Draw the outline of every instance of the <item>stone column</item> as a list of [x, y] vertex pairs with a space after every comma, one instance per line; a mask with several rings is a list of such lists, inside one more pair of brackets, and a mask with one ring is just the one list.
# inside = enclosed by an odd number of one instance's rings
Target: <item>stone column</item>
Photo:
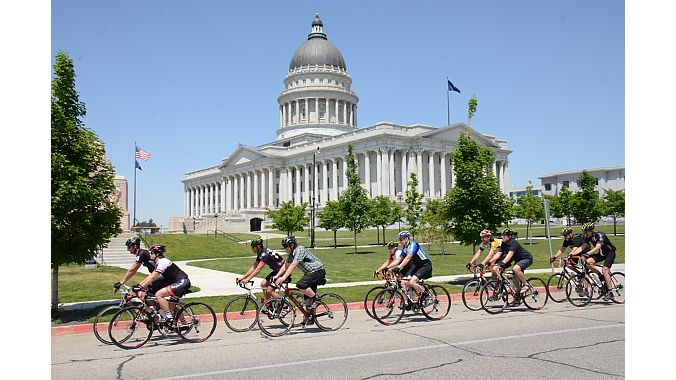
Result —
[[318, 96], [317, 98], [314, 98], [315, 102], [316, 109], [315, 112], [316, 123], [319, 124], [320, 120], [320, 118], [319, 108], [320, 102]]
[[322, 204], [326, 204], [326, 203], [328, 199], [328, 182], [327, 163], [324, 161], [321, 162], [322, 174], [322, 195], [321, 200]]
[[377, 196], [382, 195], [382, 167], [383, 163], [382, 156], [382, 150], [378, 148], [375, 152], [376, 156], [376, 185], [374, 191], [374, 196]]
[[453, 170], [453, 163], [452, 159], [449, 159], [448, 163], [449, 165], [448, 169], [448, 173], [450, 177], [450, 182], [451, 190], [455, 185], [455, 183], [456, 179]]
[[347, 101], [343, 101], [344, 106], [343, 109], [343, 123], [347, 125], [348, 124], [347, 119], [347, 109], [348, 103]]
[[301, 176], [300, 167], [295, 167], [295, 184], [294, 199], [295, 205], [300, 205], [301, 203]]
[[[341, 167], [340, 172], [342, 179], [343, 187], [345, 190], [348, 186], [348, 183], [346, 171], [347, 167], [347, 163], [345, 158], [341, 158], [342, 163]], [[357, 169], [358, 167], [358, 161], [357, 163]]]
[[305, 202], [311, 203], [310, 194], [310, 184], [309, 180], [310, 174], [310, 168], [307, 164], [303, 164], [302, 169], [303, 167], [303, 181], [304, 185], [303, 200]]
[[417, 191], [422, 194], [424, 194], [423, 191], [423, 173], [422, 160], [423, 150], [417, 150], [416, 153], [417, 157], [416, 162], [417, 170], [418, 186]]
[[365, 181], [365, 187], [367, 191], [367, 195], [371, 198], [371, 182], [370, 169], [370, 165], [369, 152], [367, 151], [365, 152], [364, 153], [364, 158], [365, 178], [364, 183]]
[[442, 197], [446, 194], [447, 190], [447, 161], [448, 159], [445, 153], [441, 153], [440, 177], [440, 189], [441, 197]]
[[331, 191], [331, 199], [333, 200], [337, 200], [338, 198], [338, 170], [337, 163], [338, 159], [336, 158], [331, 159], [332, 165], [332, 183], [333, 185]]
[[217, 185], [213, 182], [210, 187], [211, 194], [210, 201], [211, 205], [210, 206], [211, 213], [215, 213], [216, 211], [216, 202], [217, 196], [216, 198], [217, 189]]
[[502, 189], [504, 193], [508, 195], [509, 193], [509, 176], [508, 165], [508, 161], [504, 161], [503, 164], [503, 185]]
[[253, 199], [252, 206], [255, 208], [259, 208], [259, 187], [258, 172], [254, 170], [253, 173]]
[[230, 176], [226, 177], [225, 178], [225, 204], [224, 202], [225, 211], [228, 211], [232, 209], [232, 203], [231, 199], [232, 195], [232, 180]]
[[274, 209], [275, 207], [275, 197], [274, 176], [274, 170], [275, 169], [272, 168], [268, 169], [268, 184], [267, 182], [268, 188], [268, 204], [269, 208]]
[[430, 198], [434, 198], [436, 197], [435, 190], [435, 177], [434, 156], [434, 152], [429, 152], [428, 155], [428, 166], [429, 192], [429, 196]]
[[403, 150], [401, 152], [401, 191], [404, 196], [406, 194], [407, 186], [408, 179], [409, 179], [407, 159], [408, 157], [408, 152]]
[[287, 191], [286, 182], [286, 177], [287, 169], [282, 169], [280, 170], [279, 183], [279, 193], [278, 200], [280, 205], [287, 200], [286, 197], [286, 189]]
[[495, 177], [498, 185], [501, 190], [502, 190], [502, 175], [501, 170], [502, 162], [497, 160], [496, 160], [494, 164], [495, 172]]
[[395, 175], [395, 150], [391, 148], [389, 156], [389, 195], [392, 196], [396, 196], [395, 187], [396, 182]]

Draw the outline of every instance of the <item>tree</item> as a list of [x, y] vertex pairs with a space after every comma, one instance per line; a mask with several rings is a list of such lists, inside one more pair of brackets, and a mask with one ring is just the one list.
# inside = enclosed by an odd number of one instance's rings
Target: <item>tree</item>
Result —
[[526, 191], [524, 195], [518, 198], [517, 203], [515, 206], [515, 214], [516, 216], [527, 220], [527, 238], [530, 245], [530, 232], [533, 222], [544, 218], [544, 206], [541, 198], [533, 194], [532, 189], [532, 185], [529, 180], [529, 185], [526, 187]]
[[478, 103], [477, 100], [476, 95], [472, 96], [468, 101], [468, 124], [472, 122], [471, 121], [476, 111]]
[[560, 190], [558, 196], [551, 196], [545, 195], [550, 201], [550, 211], [552, 216], [558, 218], [566, 217], [566, 225], [570, 226], [572, 222], [571, 222], [573, 206], [573, 195], [567, 187]]
[[295, 207], [292, 201], [288, 201], [286, 202], [282, 202], [277, 210], [271, 210], [266, 207], [266, 217], [272, 220], [273, 222], [271, 227], [278, 230], [286, 232], [288, 237], [297, 231], [303, 231], [303, 227], [310, 221], [310, 217], [306, 213], [307, 203], [303, 203]]
[[397, 222], [401, 216], [401, 209], [395, 201], [385, 196], [378, 196], [371, 200], [370, 201], [370, 219], [372, 224], [376, 226], [382, 227], [383, 241], [384, 246], [386, 243], [385, 231], [387, 227]]
[[422, 202], [423, 194], [417, 192], [418, 182], [417, 177], [415, 173], [410, 173], [410, 180], [408, 183], [408, 188], [406, 191], [406, 209], [404, 213], [404, 216], [414, 238], [419, 226], [419, 219], [422, 212]]
[[115, 192], [113, 169], [105, 154], [104, 144], [93, 131], [85, 127], [82, 119], [86, 114], [85, 104], [80, 101], [75, 86], [75, 73], [72, 59], [64, 51], [59, 51], [56, 56], [51, 87], [51, 245], [52, 291], [51, 305], [52, 312], [56, 314], [58, 307], [58, 270], [60, 266], [71, 263], [81, 264], [95, 256], [98, 250], [107, 244], [112, 236], [121, 233], [120, 222], [122, 212], [113, 199]]
[[421, 220], [423, 227], [421, 231], [424, 238], [421, 240], [428, 242], [428, 247], [432, 244], [440, 244], [442, 256], [445, 252], [445, 242], [450, 240], [449, 225], [448, 221], [443, 212], [443, 203], [441, 199], [430, 199], [427, 203], [424, 211], [421, 216]]
[[620, 190], [604, 189], [603, 206], [603, 214], [606, 216], [610, 216], [613, 218], [614, 230], [614, 235], [618, 234], [617, 233], [616, 229], [617, 223], [617, 218], [625, 216], [625, 194], [624, 190]]
[[359, 176], [357, 169], [357, 164], [353, 154], [352, 144], [348, 144], [348, 150], [346, 175], [348, 182], [348, 187], [339, 197], [339, 202], [342, 213], [344, 217], [344, 225], [353, 232], [354, 238], [354, 253], [357, 253], [357, 244], [356, 237], [358, 232], [360, 232], [369, 225], [368, 204], [368, 197], [365, 189], [361, 186]]
[[579, 178], [579, 182], [581, 190], [575, 193], [572, 197], [572, 213], [578, 223], [582, 224], [590, 222], [594, 222], [599, 219], [602, 214], [600, 199], [595, 187], [595, 178], [585, 170], [583, 170]]
[[334, 234], [334, 248], [337, 248], [337, 230], [345, 226], [344, 219], [340, 205], [338, 201], [327, 201], [324, 210], [318, 213], [319, 220], [318, 227], [323, 228], [328, 231], [328, 230], [332, 230]]
[[452, 153], [453, 165], [456, 180], [456, 184], [445, 196], [443, 200], [443, 214], [450, 222], [450, 231], [455, 239], [459, 240], [463, 245], [475, 245], [479, 243], [479, 232], [483, 229], [497, 230], [508, 222], [511, 217], [511, 201], [500, 189], [492, 170], [495, 155], [489, 148], [481, 147], [466, 134], [461, 132], [457, 145]]

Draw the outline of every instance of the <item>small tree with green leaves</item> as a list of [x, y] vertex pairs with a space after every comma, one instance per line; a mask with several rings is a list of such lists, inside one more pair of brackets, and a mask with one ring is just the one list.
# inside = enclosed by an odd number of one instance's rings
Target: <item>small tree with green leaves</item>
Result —
[[476, 95], [473, 95], [468, 101], [468, 124], [472, 122], [471, 121], [476, 111], [477, 107], [478, 104]]
[[516, 216], [527, 220], [527, 235], [528, 243], [531, 244], [530, 238], [530, 234], [533, 222], [544, 218], [544, 206], [541, 198], [533, 194], [532, 189], [533, 188], [529, 180], [529, 184], [526, 188], [526, 191], [524, 195], [518, 198], [517, 203], [514, 207], [515, 214]]
[[603, 213], [601, 208], [601, 204], [599, 196], [595, 188], [596, 179], [590, 173], [585, 170], [583, 170], [579, 178], [579, 182], [581, 190], [575, 193], [572, 198], [572, 213], [578, 223], [582, 224], [590, 222], [594, 222], [600, 218]]
[[382, 228], [383, 242], [384, 246], [386, 243], [385, 231], [387, 227], [397, 222], [401, 216], [401, 209], [395, 201], [385, 196], [378, 196], [371, 200], [370, 201], [370, 219], [372, 224]]
[[422, 240], [428, 243], [428, 248], [430, 248], [432, 244], [437, 244], [440, 246], [442, 255], [445, 254], [445, 243], [450, 240], [449, 220], [445, 216], [443, 210], [443, 202], [439, 199], [429, 199], [421, 216], [422, 227], [421, 230]]
[[277, 210], [266, 209], [265, 215], [273, 222], [271, 227], [278, 230], [287, 232], [287, 237], [297, 231], [304, 231], [303, 227], [309, 223], [310, 218], [306, 213], [307, 203], [303, 203], [295, 207], [292, 201], [288, 201], [286, 202], [282, 202]]
[[329, 230], [333, 231], [334, 239], [334, 248], [337, 248], [337, 230], [344, 227], [345, 225], [344, 217], [339, 203], [338, 201], [327, 201], [323, 210], [317, 214], [319, 219], [318, 227], [322, 228], [328, 231]]
[[603, 206], [603, 213], [605, 216], [609, 216], [613, 218], [614, 230], [614, 235], [617, 235], [617, 218], [625, 216], [625, 194], [624, 190], [620, 190], [604, 189], [604, 195], [602, 204]]
[[370, 225], [369, 218], [369, 200], [366, 190], [361, 186], [359, 177], [357, 164], [353, 154], [353, 147], [349, 143], [348, 148], [346, 176], [348, 181], [348, 187], [339, 197], [338, 201], [344, 218], [344, 225], [353, 232], [354, 240], [354, 253], [357, 253], [357, 234]]
[[416, 173], [411, 173], [406, 192], [406, 211], [403, 213], [414, 239], [419, 227], [420, 217], [422, 213], [422, 203], [423, 195], [417, 191], [418, 183]]

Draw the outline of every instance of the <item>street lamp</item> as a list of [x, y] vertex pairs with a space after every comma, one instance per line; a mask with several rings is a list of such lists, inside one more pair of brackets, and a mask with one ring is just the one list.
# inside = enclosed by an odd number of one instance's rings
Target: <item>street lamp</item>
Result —
[[218, 218], [218, 214], [215, 214], [215, 237], [217, 237], [217, 228]]
[[193, 223], [193, 231], [195, 234], [196, 228], [196, 218], [194, 217], [192, 217]]
[[[397, 199], [400, 207], [401, 209], [401, 204], [403, 196], [402, 197], [402, 192], [398, 192], [400, 193], [397, 193]], [[399, 232], [401, 232], [401, 217], [398, 221], [399, 227]]]
[[315, 187], [315, 183], [316, 159], [316, 155], [320, 153], [319, 147], [317, 147], [317, 151], [313, 152], [312, 178], [311, 199], [312, 197], [311, 210], [311, 239], [310, 243], [311, 248], [315, 248], [315, 195], [314, 191]]

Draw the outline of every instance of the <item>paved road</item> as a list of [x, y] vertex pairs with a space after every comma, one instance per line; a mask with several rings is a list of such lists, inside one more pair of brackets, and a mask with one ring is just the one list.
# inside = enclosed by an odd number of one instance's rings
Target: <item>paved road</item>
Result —
[[407, 315], [397, 326], [385, 327], [368, 318], [363, 310], [352, 310], [344, 327], [337, 332], [321, 332], [313, 328], [292, 330], [286, 337], [272, 339], [262, 336], [258, 330], [242, 333], [230, 332], [221, 321], [210, 341], [199, 344], [188, 344], [169, 338], [152, 340], [140, 349], [128, 351], [100, 344], [91, 334], [52, 337], [52, 379], [209, 379], [240, 378], [309, 379], [384, 379], [393, 377], [510, 379], [606, 379], [624, 377], [625, 305], [594, 303], [582, 308], [549, 302], [543, 310], [535, 312], [518, 307], [496, 316], [466, 310], [461, 304], [454, 303], [449, 318], [436, 322], [425, 321], [423, 317]]

